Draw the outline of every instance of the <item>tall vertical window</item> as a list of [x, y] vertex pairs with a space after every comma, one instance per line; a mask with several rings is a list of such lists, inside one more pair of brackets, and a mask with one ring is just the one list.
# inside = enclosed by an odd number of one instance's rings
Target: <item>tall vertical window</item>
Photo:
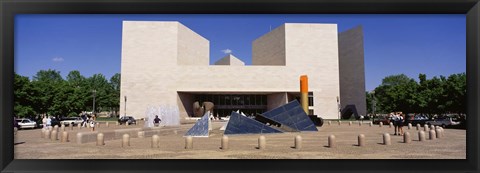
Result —
[[308, 105], [310, 106], [314, 106], [314, 104], [313, 93], [311, 92], [309, 92], [308, 97]]

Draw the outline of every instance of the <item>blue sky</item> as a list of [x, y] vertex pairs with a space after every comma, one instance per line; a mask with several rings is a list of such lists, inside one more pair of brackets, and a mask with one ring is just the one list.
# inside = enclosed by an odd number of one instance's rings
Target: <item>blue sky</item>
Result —
[[33, 77], [39, 70], [54, 69], [60, 71], [64, 78], [71, 70], [79, 70], [83, 76], [89, 77], [98, 73], [104, 74], [108, 79], [116, 73], [120, 73], [122, 20], [169, 21], [179, 21], [194, 31], [210, 41], [210, 65], [225, 55], [224, 50], [229, 49], [237, 57], [241, 59], [247, 64], [251, 64], [251, 45], [252, 41], [284, 23], [336, 23], [340, 32], [359, 25], [363, 25], [364, 33], [365, 63], [366, 87], [367, 91], [372, 90], [381, 83], [382, 79], [388, 75], [401, 74], [417, 79], [419, 73], [427, 74], [427, 78], [442, 75], [446, 76], [466, 71], [466, 19], [464, 14], [420, 15], [296, 15], [288, 14], [264, 15], [249, 14], [233, 15], [88, 15], [17, 15], [15, 19], [15, 72], [23, 76]]

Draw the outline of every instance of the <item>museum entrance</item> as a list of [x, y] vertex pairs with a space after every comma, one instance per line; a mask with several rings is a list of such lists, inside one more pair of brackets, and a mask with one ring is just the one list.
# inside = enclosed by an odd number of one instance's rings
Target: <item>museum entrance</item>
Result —
[[230, 115], [232, 111], [239, 111], [243, 113], [248, 116], [252, 116], [257, 113], [261, 113], [266, 112], [267, 108], [267, 95], [253, 94], [194, 94], [194, 101], [198, 101], [202, 106], [202, 103], [207, 101], [214, 103], [214, 107], [213, 114], [214, 116], [225, 117]]

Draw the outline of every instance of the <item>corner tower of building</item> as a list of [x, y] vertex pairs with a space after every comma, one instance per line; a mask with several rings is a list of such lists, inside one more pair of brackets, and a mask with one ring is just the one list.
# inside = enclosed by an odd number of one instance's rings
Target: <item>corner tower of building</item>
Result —
[[[126, 114], [139, 118], [143, 118], [148, 107], [162, 105], [176, 105], [177, 98], [175, 84], [176, 71], [178, 66], [208, 66], [209, 62], [209, 41], [178, 22], [138, 21], [123, 21], [122, 34], [121, 83], [120, 115]], [[127, 99], [127, 104], [125, 104], [125, 96]]]
[[354, 116], [366, 115], [367, 111], [366, 110], [365, 77], [363, 36], [363, 30], [361, 26], [359, 26], [340, 33], [339, 35], [339, 39], [338, 46], [339, 44], [340, 85], [340, 92], [341, 100], [342, 116], [347, 116], [356, 111], [356, 115]]

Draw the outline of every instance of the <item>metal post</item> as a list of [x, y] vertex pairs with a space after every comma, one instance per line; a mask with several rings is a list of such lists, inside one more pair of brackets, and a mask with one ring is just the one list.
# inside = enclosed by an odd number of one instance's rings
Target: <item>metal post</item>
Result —
[[126, 108], [127, 96], [124, 96], [125, 101], [124, 105], [125, 103], [124, 110], [124, 115], [126, 118]]

